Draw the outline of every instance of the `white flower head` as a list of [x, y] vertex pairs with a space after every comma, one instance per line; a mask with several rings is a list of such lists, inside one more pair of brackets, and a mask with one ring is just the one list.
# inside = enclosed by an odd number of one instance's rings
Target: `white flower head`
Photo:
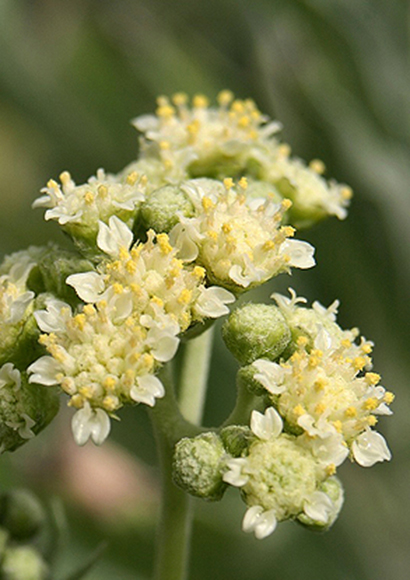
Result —
[[291, 267], [310, 268], [315, 264], [313, 257], [314, 249], [306, 242], [287, 239], [295, 233], [293, 227], [280, 225], [283, 215], [291, 203], [286, 200], [278, 204], [269, 199], [255, 205], [252, 201], [247, 203], [245, 193], [247, 180], [241, 180], [237, 188], [233, 188], [233, 180], [228, 178], [224, 180], [225, 189], [215, 188], [214, 193], [201, 185], [199, 180], [189, 189], [196, 192], [196, 196], [192, 194], [192, 199], [197, 209], [194, 218], [180, 217], [180, 222], [170, 232], [171, 243], [179, 248], [179, 256], [186, 261], [195, 261], [205, 268], [209, 281], [236, 291], [243, 291], [263, 283], [281, 272], [288, 272]]
[[131, 226], [140, 204], [145, 199], [146, 178], [134, 172], [124, 175], [117, 176], [105, 173], [103, 169], [99, 169], [96, 176], [90, 178], [86, 184], [77, 186], [68, 172], [63, 172], [60, 176], [61, 185], [51, 179], [42, 191], [43, 195], [34, 201], [33, 208], [42, 207], [46, 208], [45, 220], [55, 220], [75, 237], [94, 238], [98, 230], [99, 221], [107, 222], [111, 216], [116, 215], [120, 217]]

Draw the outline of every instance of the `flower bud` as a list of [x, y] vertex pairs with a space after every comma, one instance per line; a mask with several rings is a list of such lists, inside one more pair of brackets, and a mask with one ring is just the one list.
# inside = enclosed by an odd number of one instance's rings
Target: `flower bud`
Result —
[[220, 435], [226, 450], [232, 457], [240, 457], [254, 439], [252, 432], [248, 426], [230, 425], [221, 430]]
[[238, 388], [244, 387], [248, 390], [254, 394], [258, 396], [266, 395], [266, 388], [263, 387], [260, 381], [255, 378], [255, 375], [259, 373], [256, 367], [252, 365], [248, 365], [240, 368], [238, 371], [236, 378]]
[[0, 452], [13, 451], [32, 438], [48, 425], [57, 413], [59, 406], [59, 398], [56, 389], [39, 387], [35, 384], [29, 384], [26, 373], [22, 373], [11, 363], [6, 363], [0, 369]]
[[45, 580], [49, 577], [48, 568], [41, 555], [34, 547], [28, 546], [21, 546], [17, 547], [10, 547], [6, 549], [1, 566], [1, 577], [5, 580]]
[[220, 438], [214, 433], [204, 433], [193, 438], [183, 438], [176, 444], [173, 465], [173, 474], [174, 482], [184, 490], [193, 495], [208, 500], [213, 501], [221, 499], [226, 487], [222, 479], [222, 459], [225, 454], [225, 450]]
[[0, 496], [0, 525], [8, 531], [13, 539], [20, 540], [27, 540], [33, 537], [41, 528], [45, 521], [45, 513], [43, 508], [37, 497], [28, 490], [22, 489], [9, 492]]
[[273, 361], [279, 357], [289, 343], [291, 336], [290, 330], [278, 308], [262, 304], [248, 304], [233, 311], [223, 327], [222, 332], [225, 343], [228, 348], [241, 364], [246, 365], [260, 358], [266, 358]]
[[167, 233], [179, 222], [178, 213], [186, 217], [192, 217], [194, 212], [193, 205], [188, 196], [179, 186], [173, 185], [165, 185], [151, 193], [146, 201], [142, 204], [141, 211], [141, 219], [143, 227], [147, 230], [152, 228], [158, 233], [166, 232]]

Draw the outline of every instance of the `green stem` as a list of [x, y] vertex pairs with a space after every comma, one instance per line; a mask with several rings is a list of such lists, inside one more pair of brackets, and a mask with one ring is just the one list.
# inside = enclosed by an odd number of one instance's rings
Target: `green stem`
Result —
[[157, 401], [150, 413], [157, 442], [162, 486], [161, 507], [158, 531], [154, 580], [185, 580], [187, 576], [189, 551], [192, 528], [192, 512], [191, 497], [174, 485], [172, 478], [172, 466], [173, 450], [177, 441], [185, 436], [193, 437], [202, 430], [197, 426], [200, 422], [204, 405], [212, 342], [212, 331], [208, 330], [201, 335], [187, 343], [179, 388], [180, 404], [176, 401], [170, 366], [166, 364], [161, 373], [161, 378], [166, 390], [166, 396]]
[[237, 389], [237, 397], [235, 406], [231, 413], [221, 426], [224, 427], [230, 425], [249, 425], [251, 413], [256, 408], [256, 396], [252, 393], [249, 390], [245, 385], [238, 384]]
[[185, 350], [178, 394], [179, 396], [179, 404], [182, 415], [194, 424], [198, 426], [201, 422], [205, 400], [212, 348], [213, 337], [214, 333], [214, 327], [210, 327], [199, 336], [189, 341], [185, 346]]

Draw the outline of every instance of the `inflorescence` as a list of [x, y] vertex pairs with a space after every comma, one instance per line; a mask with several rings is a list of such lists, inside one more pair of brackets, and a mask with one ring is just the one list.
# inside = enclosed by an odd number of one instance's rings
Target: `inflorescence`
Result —
[[[290, 147], [279, 140], [280, 124], [263, 115], [252, 100], [236, 100], [230, 91], [222, 91], [215, 107], [201, 94], [191, 100], [183, 93], [159, 98], [156, 114], [138, 117], [133, 124], [142, 133], [139, 157], [116, 176], [100, 170], [83, 185], [77, 185], [66, 170], [60, 176], [60, 183], [51, 179], [32, 207], [45, 209], [44, 220], [55, 220], [74, 242], [72, 252], [54, 246], [29, 249], [6, 258], [0, 268], [0, 305], [1, 331], [0, 364], [0, 450], [13, 450], [46, 426], [58, 410], [56, 385], [68, 396], [68, 405], [76, 410], [71, 425], [77, 444], [102, 443], [109, 434], [111, 422], [125, 405], [143, 404], [152, 407], [168, 394], [158, 372], [176, 356], [181, 339], [189, 340], [218, 318], [230, 313], [230, 307], [243, 293], [295, 268], [308, 269], [315, 265], [313, 246], [297, 237], [297, 231], [332, 215], [344, 220], [352, 193], [349, 187], [323, 178], [324, 164], [316, 159], [308, 165], [291, 155]], [[374, 429], [380, 415], [389, 415], [393, 395], [379, 384], [380, 376], [372, 371], [372, 343], [359, 336], [358, 329], [342, 330], [336, 320], [338, 301], [326, 308], [316, 302], [308, 309], [292, 289], [289, 297], [273, 294], [276, 305], [246, 304], [233, 311], [223, 327], [223, 339], [240, 364], [237, 379], [238, 397], [250, 401], [246, 413], [234, 412], [222, 427], [191, 437], [181, 436], [175, 447], [173, 474], [176, 484], [189, 493], [210, 500], [220, 499], [228, 486], [238, 487], [247, 507], [242, 528], [262, 538], [270, 534], [281, 520], [293, 519], [312, 529], [327, 529], [333, 524], [343, 504], [343, 489], [335, 471], [348, 458], [365, 467], [391, 458], [384, 437]]]

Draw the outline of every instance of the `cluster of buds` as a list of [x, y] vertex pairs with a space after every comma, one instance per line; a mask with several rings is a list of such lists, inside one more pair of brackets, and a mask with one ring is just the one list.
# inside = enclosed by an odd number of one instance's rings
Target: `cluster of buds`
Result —
[[270, 305], [248, 304], [235, 310], [224, 325], [223, 334], [226, 344], [242, 366], [238, 372], [238, 387], [255, 398], [254, 406], [265, 411], [252, 410], [247, 424], [226, 426], [217, 433], [206, 433], [195, 438], [183, 440], [176, 445], [174, 468], [175, 481], [190, 493], [208, 499], [220, 499], [228, 484], [241, 489], [242, 497], [248, 508], [243, 519], [243, 531], [254, 532], [257, 538], [263, 538], [272, 533], [279, 521], [293, 519], [313, 529], [328, 529], [335, 521], [343, 503], [343, 488], [335, 474], [338, 467], [349, 457], [364, 468], [389, 459], [391, 455], [383, 436], [373, 429], [379, 416], [392, 414], [389, 407], [395, 396], [379, 384], [380, 376], [372, 371], [372, 343], [362, 337], [358, 341], [358, 329], [342, 330], [336, 321], [337, 303], [325, 308], [317, 302], [310, 309], [298, 305], [307, 301], [290, 290], [291, 298], [273, 294], [278, 306]]
[[[65, 392], [73, 409], [72, 430], [77, 444], [104, 442], [122, 406], [140, 404], [152, 407], [168, 394], [158, 371], [174, 358], [183, 337], [187, 342], [220, 317], [230, 313], [230, 306], [245, 292], [295, 268], [307, 269], [315, 265], [313, 246], [295, 237], [297, 228], [307, 227], [330, 215], [345, 219], [352, 190], [323, 178], [324, 164], [316, 160], [308, 165], [290, 155], [290, 148], [278, 140], [280, 125], [261, 113], [252, 100], [236, 100], [228, 90], [218, 94], [216, 108], [199, 94], [190, 101], [185, 94], [159, 98], [156, 114], [139, 117], [133, 123], [142, 134], [140, 156], [116, 176], [100, 170], [84, 184], [77, 185], [66, 170], [60, 176], [60, 183], [51, 179], [32, 207], [45, 209], [45, 220], [55, 220], [74, 242], [72, 251], [53, 246], [29, 249], [6, 258], [0, 268], [0, 451], [13, 450], [45, 428], [57, 411], [57, 391]], [[379, 385], [379, 376], [371, 370], [371, 343], [358, 337], [357, 330], [343, 331], [336, 322], [337, 302], [327, 309], [316, 302], [311, 309], [298, 306], [303, 300], [291, 292], [291, 298], [274, 295], [277, 305], [250, 304], [233, 311], [223, 329], [224, 341], [241, 365], [236, 383], [249, 402], [247, 413], [219, 429], [190, 438], [182, 435], [175, 448], [174, 481], [189, 493], [205, 499], [220, 499], [228, 485], [240, 488], [247, 507], [243, 527], [261, 539], [273, 531], [278, 521], [293, 518], [312, 528], [326, 529], [334, 522], [343, 502], [343, 491], [335, 470], [349, 456], [364, 467], [391, 458], [383, 437], [373, 429], [378, 415], [389, 414], [393, 396]]]

